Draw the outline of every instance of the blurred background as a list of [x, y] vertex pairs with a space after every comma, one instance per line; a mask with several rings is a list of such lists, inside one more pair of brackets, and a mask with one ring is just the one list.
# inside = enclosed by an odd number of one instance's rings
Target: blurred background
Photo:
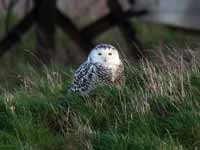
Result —
[[[132, 63], [137, 63], [142, 59], [148, 59], [156, 61], [163, 55], [176, 51], [177, 55], [184, 53], [184, 58], [189, 62], [194, 56], [191, 52], [199, 52], [200, 8], [200, 1], [194, 0], [103, 0], [15, 0], [0, 0], [0, 84], [1, 88], [9, 88], [18, 83], [17, 77], [27, 71], [27, 65], [32, 65], [39, 69], [41, 65], [50, 65], [54, 64], [63, 66], [67, 68], [76, 66], [83, 62], [91, 49], [98, 43], [108, 43], [112, 44], [119, 49], [119, 50], [128, 61]], [[162, 50], [162, 55], [159, 51]]]

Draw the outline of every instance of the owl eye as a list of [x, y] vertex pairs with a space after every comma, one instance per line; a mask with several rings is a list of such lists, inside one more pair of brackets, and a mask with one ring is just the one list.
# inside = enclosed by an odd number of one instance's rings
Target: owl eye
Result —
[[108, 53], [108, 55], [112, 55], [112, 53]]
[[101, 54], [103, 53], [98, 53], [99, 56], [103, 55]]

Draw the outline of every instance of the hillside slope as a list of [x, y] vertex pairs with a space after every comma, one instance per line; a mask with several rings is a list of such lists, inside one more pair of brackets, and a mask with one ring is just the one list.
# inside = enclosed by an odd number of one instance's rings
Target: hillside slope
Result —
[[106, 150], [150, 150], [177, 150], [189, 149], [191, 150], [200, 149], [200, 68], [193, 62], [189, 68], [180, 60], [180, 64], [165, 66], [166, 64], [161, 67], [148, 62], [144, 62], [137, 66], [127, 64], [126, 73], [127, 78], [125, 86], [119, 89], [114, 87], [99, 87], [89, 98], [82, 98], [66, 92], [72, 79], [72, 70], [55, 67], [45, 67], [41, 68], [42, 71], [36, 71], [30, 66], [26, 67], [29, 69], [27, 74], [19, 77], [19, 83], [17, 88], [12, 92], [5, 92], [1, 94], [0, 99], [0, 150], [69, 150], [87, 149]]

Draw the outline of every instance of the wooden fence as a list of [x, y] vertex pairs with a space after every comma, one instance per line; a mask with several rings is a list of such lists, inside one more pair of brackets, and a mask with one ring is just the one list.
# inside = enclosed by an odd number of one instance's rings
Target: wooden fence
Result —
[[130, 9], [124, 11], [120, 3], [116, 0], [107, 0], [107, 4], [109, 9], [109, 13], [93, 23], [88, 25], [80, 30], [69, 17], [63, 14], [56, 6], [56, 0], [33, 0], [34, 6], [30, 12], [26, 16], [20, 20], [18, 24], [10, 30], [7, 35], [0, 40], [0, 56], [2, 56], [5, 52], [13, 47], [30, 28], [34, 23], [37, 27], [36, 33], [38, 44], [38, 48], [36, 54], [39, 59], [44, 63], [48, 64], [51, 60], [55, 53], [55, 31], [56, 27], [60, 27], [72, 40], [84, 50], [88, 53], [93, 46], [93, 39], [100, 34], [116, 25], [119, 28], [123, 36], [126, 40], [131, 50], [133, 55], [136, 59], [140, 59], [143, 56], [145, 56], [142, 45], [136, 36], [136, 32], [130, 20], [133, 17], [137, 17], [143, 20], [148, 21], [189, 29], [198, 30], [200, 29], [200, 2], [193, 0], [149, 0], [128, 0], [130, 5]]

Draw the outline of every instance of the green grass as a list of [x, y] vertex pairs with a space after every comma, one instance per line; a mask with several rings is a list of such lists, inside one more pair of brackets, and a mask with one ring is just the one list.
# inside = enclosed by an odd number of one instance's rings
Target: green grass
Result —
[[25, 73], [20, 76], [19, 82], [12, 92], [3, 91], [0, 98], [0, 150], [7, 150], [73, 150], [84, 149], [107, 150], [162, 150], [195, 150], [200, 149], [200, 69], [197, 63], [186, 64], [177, 62], [176, 66], [162, 63], [159, 66], [149, 61], [145, 61], [137, 65], [133, 65], [127, 64], [126, 71], [127, 80], [126, 85], [120, 88], [106, 86], [97, 88], [90, 97], [84, 98], [66, 92], [72, 80], [72, 70], [56, 66], [44, 66], [39, 71], [28, 65]]
[[[39, 68], [33, 67], [29, 64], [34, 57], [31, 51], [35, 49], [36, 42], [33, 30], [26, 34], [22, 41], [11, 51], [1, 58], [0, 65], [0, 150], [86, 150], [84, 149], [106, 150], [196, 150], [200, 149], [200, 82], [199, 37], [193, 35], [189, 36], [184, 33], [178, 33], [160, 26], [138, 23], [136, 26], [139, 37], [149, 49], [151, 61], [145, 61], [138, 64], [126, 64], [126, 85], [120, 88], [106, 86], [97, 88], [90, 97], [84, 98], [68, 93], [67, 90], [72, 80], [72, 69], [61, 66], [44, 66]], [[114, 29], [99, 37], [98, 41], [109, 42], [124, 50], [125, 44], [119, 32]], [[65, 38], [63, 34], [59, 34], [57, 40], [58, 46], [65, 47], [68, 45], [69, 39]], [[0, 26], [1, 33], [4, 33], [4, 25], [1, 21]], [[117, 35], [114, 39], [112, 35]], [[163, 46], [164, 42], [168, 46]]]

